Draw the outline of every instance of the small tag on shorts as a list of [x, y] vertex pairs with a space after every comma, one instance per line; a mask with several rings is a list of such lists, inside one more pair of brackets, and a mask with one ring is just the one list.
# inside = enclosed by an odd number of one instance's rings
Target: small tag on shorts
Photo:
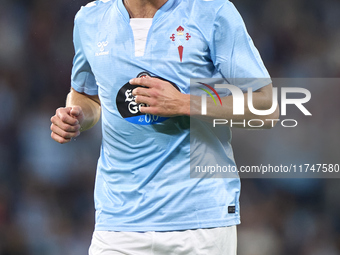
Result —
[[235, 213], [235, 206], [228, 206], [228, 213]]

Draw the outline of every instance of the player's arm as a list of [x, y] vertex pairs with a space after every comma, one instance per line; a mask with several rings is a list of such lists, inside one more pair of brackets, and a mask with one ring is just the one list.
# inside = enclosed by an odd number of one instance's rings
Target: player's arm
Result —
[[52, 124], [51, 125], [51, 137], [56, 141], [62, 144], [69, 142], [73, 138], [79, 136], [80, 132], [87, 130], [94, 126], [98, 121], [100, 117], [101, 108], [100, 103], [99, 97], [97, 95], [93, 96], [88, 95], [84, 93], [80, 93], [75, 90], [72, 87], [66, 99], [66, 107], [62, 107], [57, 109], [55, 115], [51, 119]]
[[[148, 77], [145, 78], [135, 78], [130, 81], [130, 84], [146, 86], [145, 88], [139, 87], [133, 90], [133, 94], [137, 103], [144, 103], [150, 106], [146, 107], [141, 107], [140, 112], [148, 114], [152, 114], [160, 116], [173, 116], [186, 115], [208, 121], [214, 119], [233, 119], [234, 122], [253, 119], [259, 119], [263, 120], [270, 119], [277, 119], [279, 115], [279, 109], [277, 108], [273, 114], [261, 116], [254, 115], [249, 109], [247, 102], [247, 93], [244, 94], [245, 100], [245, 115], [233, 115], [233, 100], [232, 96], [221, 97], [222, 106], [216, 106], [211, 98], [207, 98], [207, 115], [201, 116], [201, 97], [181, 93], [168, 82], [156, 78]], [[259, 89], [253, 93], [253, 106], [258, 110], [267, 110], [271, 108], [272, 104], [272, 85], [270, 84]], [[262, 128], [268, 128], [272, 127], [272, 122], [264, 122], [267, 124]]]
[[[216, 119], [225, 119], [229, 120], [232, 119], [234, 123], [238, 122], [242, 123], [245, 119], [246, 122], [253, 119], [263, 120], [265, 124], [262, 128], [269, 128], [273, 127], [273, 123], [275, 125], [279, 117], [279, 107], [276, 108], [274, 112], [268, 115], [256, 115], [251, 112], [248, 106], [248, 93], [244, 93], [244, 108], [245, 110], [244, 115], [233, 115], [233, 97], [231, 96], [221, 97], [222, 105], [215, 105], [212, 98], [208, 97], [207, 100], [207, 114], [203, 116], [201, 113], [201, 97], [197, 96], [191, 96], [190, 112], [192, 117], [194, 117], [211, 122], [211, 120]], [[253, 97], [253, 101], [252, 102], [255, 109], [260, 110], [267, 110], [272, 108], [273, 102], [273, 90], [272, 83], [257, 90], [252, 93]], [[272, 121], [264, 121], [269, 119], [274, 120], [272, 125]], [[244, 125], [240, 124], [239, 127], [244, 127]], [[237, 124], [232, 126], [237, 127]]]

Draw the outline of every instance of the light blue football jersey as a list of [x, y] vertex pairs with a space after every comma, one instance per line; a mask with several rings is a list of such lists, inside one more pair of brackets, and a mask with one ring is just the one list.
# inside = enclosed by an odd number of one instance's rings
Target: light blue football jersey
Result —
[[[74, 38], [75, 52], [71, 84], [75, 90], [91, 95], [99, 95], [102, 107], [102, 139], [101, 154], [98, 162], [95, 187], [96, 230], [129, 231], [165, 231], [229, 226], [240, 223], [239, 206], [240, 178], [210, 179], [190, 178], [190, 128], [189, 117], [184, 116], [167, 118], [141, 114], [131, 94], [133, 87], [128, 83], [131, 78], [146, 75], [156, 76], [171, 82], [183, 93], [189, 93], [190, 78], [224, 78], [231, 82], [237, 78], [261, 78], [269, 76], [239, 14], [231, 2], [224, 0], [168, 0], [155, 14], [148, 35], [144, 55], [136, 58], [133, 32], [129, 23], [129, 15], [121, 0], [103, 0], [90, 3], [79, 11], [75, 19]], [[220, 143], [213, 133], [210, 137], [223, 148], [216, 153], [228, 164], [235, 166], [230, 140], [230, 129], [224, 127], [227, 138], [226, 142]], [[251, 85], [255, 91], [266, 84], [257, 83]], [[245, 91], [250, 84], [238, 85]]]

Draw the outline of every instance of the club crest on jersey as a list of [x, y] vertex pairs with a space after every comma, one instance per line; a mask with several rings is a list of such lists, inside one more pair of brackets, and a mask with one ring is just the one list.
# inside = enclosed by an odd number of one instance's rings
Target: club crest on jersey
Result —
[[191, 36], [189, 32], [185, 30], [182, 26], [179, 26], [176, 31], [176, 33], [172, 33], [171, 37], [170, 35], [170, 40], [175, 43], [175, 44], [178, 49], [179, 57], [181, 63], [183, 58], [184, 45], [190, 40]]
[[105, 47], [110, 43], [108, 41], [104, 41], [102, 42], [98, 42], [97, 45], [99, 47], [100, 51], [101, 52], [97, 53], [99, 52], [95, 53], [95, 57], [96, 56], [108, 55], [109, 53], [109, 51], [105, 51]]

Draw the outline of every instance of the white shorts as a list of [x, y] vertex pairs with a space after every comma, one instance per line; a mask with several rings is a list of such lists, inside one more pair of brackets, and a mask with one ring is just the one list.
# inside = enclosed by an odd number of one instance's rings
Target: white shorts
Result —
[[230, 226], [232, 227], [227, 227], [204, 229], [163, 232], [125, 232], [103, 231], [94, 231], [91, 244], [89, 250], [89, 255], [175, 255], [236, 255], [237, 245], [237, 235], [236, 226]]

